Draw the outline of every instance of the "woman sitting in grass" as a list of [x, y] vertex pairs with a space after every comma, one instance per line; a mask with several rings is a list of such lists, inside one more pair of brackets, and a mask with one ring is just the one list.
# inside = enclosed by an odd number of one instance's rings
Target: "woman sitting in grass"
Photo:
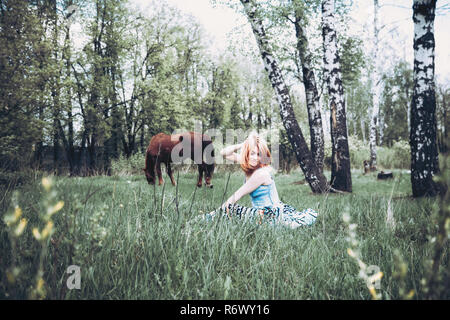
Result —
[[[240, 164], [245, 174], [245, 182], [220, 208], [205, 215], [204, 218], [208, 220], [213, 218], [220, 212], [232, 219], [233, 217], [244, 218], [255, 218], [257, 222], [261, 223], [265, 221], [274, 224], [279, 224], [287, 226], [293, 229], [302, 226], [312, 225], [316, 220], [318, 213], [309, 208], [302, 211], [298, 211], [293, 207], [280, 201], [272, 174], [273, 168], [270, 166], [271, 162], [271, 155], [266, 142], [259, 136], [255, 133], [251, 133], [243, 143], [227, 147], [221, 150], [221, 155], [230, 160]], [[247, 194], [251, 196], [252, 208], [244, 207], [236, 204], [237, 201]], [[240, 155], [234, 152], [242, 148]]]

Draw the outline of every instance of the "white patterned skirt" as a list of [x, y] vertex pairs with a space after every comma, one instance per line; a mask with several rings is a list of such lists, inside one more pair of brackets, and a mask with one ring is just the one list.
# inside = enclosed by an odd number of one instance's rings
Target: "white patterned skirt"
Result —
[[258, 224], [267, 223], [274, 225], [282, 225], [290, 228], [295, 229], [301, 226], [309, 226], [314, 224], [317, 218], [318, 214], [314, 209], [308, 208], [300, 211], [289, 205], [281, 202], [276, 206], [267, 206], [262, 208], [252, 207], [246, 207], [235, 204], [230, 204], [226, 210], [218, 209], [207, 214], [202, 215], [202, 219], [207, 220], [212, 220], [218, 216], [226, 217], [230, 219], [237, 218], [247, 220], [252, 220]]

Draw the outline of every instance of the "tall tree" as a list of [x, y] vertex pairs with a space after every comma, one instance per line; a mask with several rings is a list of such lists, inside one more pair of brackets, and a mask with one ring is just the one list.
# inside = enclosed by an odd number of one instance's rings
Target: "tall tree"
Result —
[[374, 65], [371, 73], [372, 87], [372, 106], [370, 114], [370, 134], [369, 138], [370, 152], [370, 167], [371, 171], [376, 171], [377, 159], [377, 155], [376, 151], [377, 141], [379, 111], [380, 97], [382, 91], [381, 84], [381, 80], [379, 68], [379, 59], [378, 55], [379, 47], [379, 34], [378, 13], [379, 7], [378, 0], [374, 0], [374, 43], [372, 60]]
[[296, 1], [294, 4], [294, 10], [295, 18], [294, 22], [297, 40], [297, 49], [302, 70], [303, 82], [305, 89], [307, 107], [310, 131], [310, 138], [311, 152], [318, 168], [321, 172], [323, 170], [324, 154], [324, 135], [322, 123], [321, 108], [319, 101], [319, 96], [313, 68], [312, 54], [309, 49], [308, 43], [308, 39], [305, 32], [305, 16], [303, 6], [301, 2]]
[[411, 128], [410, 135], [411, 157], [411, 180], [413, 197], [430, 196], [436, 196], [439, 192], [439, 186], [432, 178], [439, 172], [439, 168], [436, 135], [436, 105], [434, 76], [435, 66], [435, 57], [434, 20], [435, 16], [436, 0], [414, 0], [413, 5], [414, 39], [414, 87], [411, 108]]
[[294, 149], [297, 159], [306, 179], [314, 193], [323, 193], [329, 191], [329, 186], [324, 175], [319, 169], [316, 164], [307, 145], [301, 130], [296, 119], [291, 101], [289, 90], [285, 83], [280, 69], [270, 47], [261, 19], [258, 15], [254, 1], [250, 0], [240, 0], [243, 6], [248, 19], [251, 25], [253, 33], [256, 39], [263, 62], [273, 88], [274, 88], [280, 108], [280, 114], [290, 142]]
[[323, 0], [322, 5], [323, 38], [324, 58], [324, 77], [327, 83], [328, 89], [330, 112], [330, 120], [332, 152], [332, 162], [331, 185], [334, 189], [350, 192], [352, 191], [352, 184], [350, 166], [350, 156], [348, 143], [346, 117], [344, 93], [337, 42], [337, 37], [335, 29], [334, 6], [334, 0]]
[[45, 92], [51, 62], [49, 58], [51, 46], [45, 37], [45, 30], [39, 19], [38, 9], [29, 5], [29, 1], [19, 0], [5, 0], [0, 2], [0, 135], [0, 168], [11, 170], [19, 170], [28, 165], [34, 148], [42, 139], [46, 101]]

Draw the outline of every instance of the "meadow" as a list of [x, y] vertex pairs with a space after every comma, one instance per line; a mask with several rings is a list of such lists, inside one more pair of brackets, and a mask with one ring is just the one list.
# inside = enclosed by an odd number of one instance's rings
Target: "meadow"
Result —
[[[314, 226], [291, 230], [284, 227], [226, 218], [198, 222], [195, 217], [215, 209], [243, 183], [243, 173], [215, 173], [213, 189], [195, 188], [196, 173], [175, 173], [179, 187], [173, 187], [167, 177], [165, 186], [149, 186], [143, 175], [128, 175], [81, 177], [53, 177], [43, 183], [38, 174], [34, 181], [13, 191], [8, 189], [1, 199], [0, 250], [0, 299], [223, 299], [333, 299], [425, 299], [433, 289], [433, 298], [450, 299], [449, 246], [443, 247], [438, 284], [430, 288], [428, 284], [438, 228], [439, 198], [412, 199], [408, 171], [394, 170], [395, 180], [377, 181], [375, 173], [366, 175], [358, 170], [352, 172], [353, 190], [351, 194], [313, 195], [298, 171], [289, 175], [277, 174], [275, 179], [281, 200], [299, 209], [312, 208], [320, 213]], [[69, 289], [67, 268], [72, 265], [80, 266], [80, 289]], [[250, 206], [248, 195], [238, 203]], [[372, 286], [365, 281], [369, 276]]]

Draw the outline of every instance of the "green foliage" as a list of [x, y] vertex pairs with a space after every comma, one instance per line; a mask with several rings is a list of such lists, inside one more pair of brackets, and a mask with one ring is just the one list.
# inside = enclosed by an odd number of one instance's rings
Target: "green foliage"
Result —
[[363, 50], [363, 44], [362, 40], [355, 37], [342, 37], [339, 42], [339, 51], [343, 83], [346, 88], [352, 84], [359, 81], [361, 78], [361, 74], [365, 66], [366, 60]]
[[142, 170], [145, 165], [145, 155], [140, 153], [136, 153], [128, 158], [122, 155], [117, 159], [112, 160], [111, 167], [112, 174], [120, 176], [135, 175], [143, 174]]
[[[394, 143], [391, 147], [381, 146], [377, 146], [377, 162], [380, 169], [410, 169], [410, 148], [408, 142], [400, 140]], [[363, 160], [370, 160], [370, 152], [368, 144], [353, 137], [349, 137], [349, 144], [351, 163], [352, 168], [363, 168]]]
[[377, 161], [382, 168], [400, 168], [409, 169], [411, 161], [410, 148], [409, 143], [405, 141], [399, 140], [401, 141], [395, 141], [391, 147], [377, 147]]
[[28, 1], [18, 0], [20, 1], [2, 1], [0, 15], [0, 73], [0, 165], [1, 169], [16, 170], [23, 168], [31, 159], [34, 145], [38, 140], [44, 124], [39, 119], [38, 115], [41, 104], [45, 103], [42, 93], [47, 78], [50, 71], [47, 65], [48, 61], [49, 45], [48, 41], [42, 40], [45, 31], [37, 18], [35, 9], [29, 8]]
[[392, 71], [384, 76], [384, 86], [383, 99], [381, 109], [383, 115], [385, 126], [383, 137], [383, 144], [390, 146], [397, 140], [409, 140], [408, 115], [408, 107], [411, 103], [413, 88], [413, 71], [405, 61], [401, 61], [394, 67]]

